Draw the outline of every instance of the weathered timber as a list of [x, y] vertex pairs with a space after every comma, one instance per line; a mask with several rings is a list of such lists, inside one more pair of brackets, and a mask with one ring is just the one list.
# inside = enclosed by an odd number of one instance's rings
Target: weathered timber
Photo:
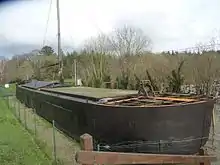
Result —
[[132, 153], [128, 153], [108, 152], [86, 151], [80, 151], [77, 153], [76, 160], [77, 162], [83, 164], [161, 164], [170, 164], [168, 163], [175, 164], [180, 164], [185, 163], [192, 164], [196, 164], [209, 161], [212, 161], [216, 160], [216, 156], [208, 156], [188, 155], [175, 155], [155, 154], [148, 154]]
[[193, 102], [198, 100], [195, 99], [191, 99], [183, 98], [179, 98], [165, 97], [152, 97], [150, 96], [147, 98], [151, 99], [164, 100], [175, 101], [188, 102]]
[[217, 160], [216, 156], [208, 156], [207, 152], [202, 149], [200, 149], [199, 153], [196, 155], [187, 155], [157, 154], [153, 154], [135, 153], [131, 153], [109, 152], [103, 152], [93, 151], [93, 141], [92, 137], [88, 134], [85, 134], [81, 136], [81, 147], [83, 150], [76, 153], [75, 160], [76, 158], [76, 162], [84, 165], [103, 164], [156, 164], [183, 164], [206, 165], [210, 165], [210, 162], [213, 161]]

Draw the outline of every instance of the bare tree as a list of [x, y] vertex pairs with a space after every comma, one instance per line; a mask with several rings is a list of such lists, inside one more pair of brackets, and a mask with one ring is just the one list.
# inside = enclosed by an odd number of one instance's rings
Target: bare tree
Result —
[[103, 34], [99, 34], [97, 37], [93, 37], [86, 41], [84, 45], [85, 50], [89, 53], [93, 52], [103, 54], [110, 53], [110, 48], [111, 46], [109, 41], [109, 37], [107, 35]]
[[209, 94], [211, 89], [212, 82], [216, 79], [219, 71], [218, 63], [218, 59], [216, 58], [215, 54], [209, 53], [205, 53], [203, 56], [197, 57], [196, 56], [191, 59], [191, 64], [190, 68], [192, 68], [192, 73], [191, 73], [194, 80], [194, 82], [198, 88], [197, 87], [197, 92], [205, 94], [203, 93]]
[[112, 46], [112, 51], [114, 51], [117, 55], [122, 56], [126, 56], [137, 55], [141, 54], [145, 51], [147, 51], [151, 50], [152, 42], [150, 38], [144, 34], [142, 30], [141, 29], [130, 26], [125, 26], [122, 28], [118, 28], [112, 33], [110, 43]]
[[102, 34], [98, 35], [98, 37], [93, 37], [86, 41], [84, 45], [84, 48], [86, 52], [92, 52], [104, 54], [108, 53], [109, 54], [115, 54], [119, 56], [126, 56], [139, 55], [143, 53], [145, 51], [149, 51], [151, 50], [152, 42], [150, 38], [144, 34], [142, 30], [138, 28], [136, 28], [132, 26], [123, 26], [125, 27], [115, 29], [112, 33], [108, 35]]
[[201, 42], [200, 42], [196, 44], [196, 46], [198, 50], [197, 49], [198, 53], [198, 54], [202, 54], [205, 50], [204, 44]]
[[216, 47], [218, 43], [218, 41], [216, 37], [212, 37], [210, 40], [211, 48], [213, 51], [216, 51]]

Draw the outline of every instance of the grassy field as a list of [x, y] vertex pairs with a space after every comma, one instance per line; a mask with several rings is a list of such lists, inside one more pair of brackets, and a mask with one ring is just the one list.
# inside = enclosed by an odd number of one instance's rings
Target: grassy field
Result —
[[16, 84], [9, 84], [9, 88], [6, 90], [10, 92], [15, 92], [16, 90]]
[[0, 164], [3, 165], [46, 165], [50, 164], [50, 161], [45, 155], [38, 147], [31, 136], [22, 126], [13, 115], [7, 106], [4, 100], [0, 96]]

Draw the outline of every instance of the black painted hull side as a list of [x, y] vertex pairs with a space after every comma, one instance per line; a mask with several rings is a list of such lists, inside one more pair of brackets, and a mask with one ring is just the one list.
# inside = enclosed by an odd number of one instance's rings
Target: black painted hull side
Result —
[[[197, 103], [188, 105], [156, 107], [122, 107], [106, 106], [95, 104], [86, 103], [86, 100], [73, 100], [73, 98], [63, 96], [62, 98], [56, 94], [50, 94], [39, 91], [32, 90], [21, 87], [17, 87], [16, 94], [17, 98], [29, 107], [35, 107], [37, 114], [49, 121], [55, 120], [58, 128], [62, 130], [72, 137], [77, 139], [84, 133], [90, 133], [97, 142], [111, 145], [111, 151], [136, 152], [162, 153], [183, 154], [194, 154], [206, 143], [208, 139], [214, 102], [213, 100], [201, 103]], [[115, 146], [111, 144], [131, 141], [134, 143], [126, 146]], [[136, 144], [139, 140], [144, 140], [144, 145], [143, 143]]]

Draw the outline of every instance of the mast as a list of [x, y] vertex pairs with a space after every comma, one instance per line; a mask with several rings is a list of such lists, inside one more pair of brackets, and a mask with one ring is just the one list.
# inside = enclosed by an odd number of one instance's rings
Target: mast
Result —
[[63, 70], [63, 53], [61, 51], [61, 40], [60, 25], [60, 15], [59, 4], [59, 0], [57, 0], [57, 22], [58, 28], [57, 26], [58, 34], [58, 51], [59, 67], [59, 77], [60, 83], [64, 83]]

